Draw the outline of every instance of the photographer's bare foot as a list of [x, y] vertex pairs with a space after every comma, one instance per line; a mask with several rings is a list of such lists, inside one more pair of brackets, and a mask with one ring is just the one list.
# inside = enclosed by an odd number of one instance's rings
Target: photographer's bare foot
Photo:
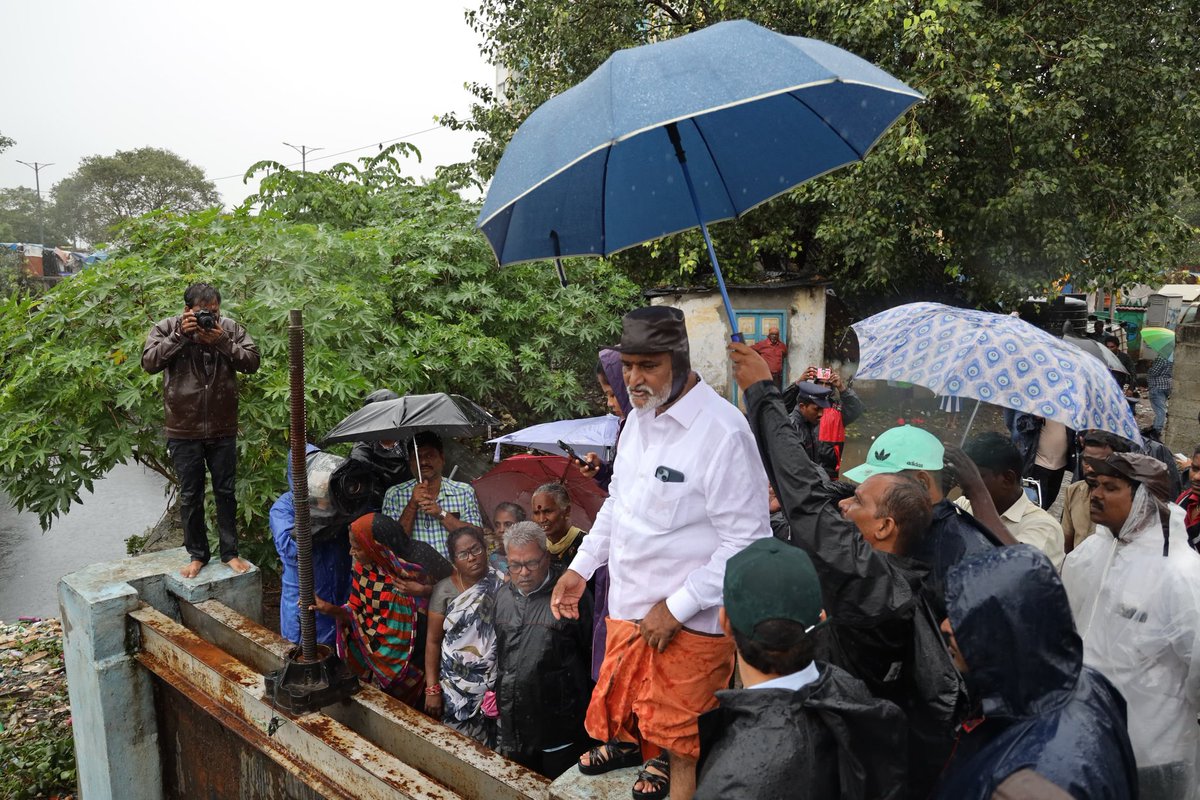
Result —
[[195, 578], [204, 566], [203, 562], [197, 560], [193, 560], [186, 566], [179, 571], [182, 577], [189, 578]]
[[238, 557], [234, 557], [225, 563], [236, 573], [244, 573], [250, 570], [252, 564]]

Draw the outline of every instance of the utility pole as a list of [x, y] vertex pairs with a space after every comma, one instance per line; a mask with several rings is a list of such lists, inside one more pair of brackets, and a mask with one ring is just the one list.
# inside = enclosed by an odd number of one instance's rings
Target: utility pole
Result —
[[44, 218], [42, 202], [42, 197], [40, 191], [40, 169], [53, 165], [53, 163], [28, 162], [17, 160], [17, 162], [25, 165], [35, 171], [35, 183], [38, 201], [39, 233], [39, 245], [44, 246]]
[[285, 142], [282, 143], [289, 147], [290, 147], [300, 153], [302, 158], [302, 172], [306, 172], [306, 160], [307, 154], [320, 150], [325, 148], [317, 147], [313, 147], [305, 145], [295, 145]]

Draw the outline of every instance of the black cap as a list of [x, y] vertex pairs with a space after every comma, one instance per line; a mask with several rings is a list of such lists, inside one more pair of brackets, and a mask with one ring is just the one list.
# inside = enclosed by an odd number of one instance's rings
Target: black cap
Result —
[[689, 344], [684, 315], [679, 309], [667, 306], [650, 306], [636, 309], [625, 315], [622, 321], [622, 336], [620, 342], [612, 348], [622, 353], [645, 354], [672, 352], [688, 352]]
[[815, 404], [823, 408], [829, 408], [832, 404], [829, 398], [832, 390], [828, 387], [819, 385], [808, 381], [797, 382], [797, 393], [796, 400], [797, 404]]

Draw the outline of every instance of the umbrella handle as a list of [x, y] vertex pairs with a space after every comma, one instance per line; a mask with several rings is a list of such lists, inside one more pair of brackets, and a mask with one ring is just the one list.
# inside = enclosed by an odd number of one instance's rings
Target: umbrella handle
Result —
[[701, 212], [698, 197], [695, 190], [676, 122], [666, 125], [666, 130], [680, 164], [691, 199], [714, 271], [731, 330], [731, 342], [744, 343], [744, 337], [738, 328], [736, 317], [728, 293], [711, 238]]
[[559, 278], [561, 287], [565, 289], [568, 285], [568, 281], [562, 261], [561, 256], [561, 250], [559, 236], [556, 230], [550, 230], [550, 236], [554, 246], [555, 264]]

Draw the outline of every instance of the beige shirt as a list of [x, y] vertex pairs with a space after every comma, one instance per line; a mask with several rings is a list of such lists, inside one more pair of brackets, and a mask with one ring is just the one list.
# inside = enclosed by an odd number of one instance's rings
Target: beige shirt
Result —
[[[1001, 514], [1001, 518], [1009, 532], [1019, 541], [1036, 547], [1049, 557], [1056, 569], [1060, 570], [1065, 559], [1063, 531], [1061, 525], [1051, 515], [1029, 500], [1023, 491], [1016, 502]], [[964, 496], [955, 501], [959, 506], [970, 512], [971, 504]]]
[[1082, 480], [1070, 484], [1067, 488], [1065, 497], [1061, 525], [1065, 539], [1073, 537], [1072, 548], [1078, 547], [1082, 541], [1095, 532], [1095, 523], [1091, 520], [1088, 487], [1086, 481]]
[[1047, 419], [1045, 420], [1038, 439], [1035, 460], [1035, 465], [1051, 470], [1059, 470], [1065, 468], [1067, 464], [1068, 442], [1067, 429], [1062, 423]]

